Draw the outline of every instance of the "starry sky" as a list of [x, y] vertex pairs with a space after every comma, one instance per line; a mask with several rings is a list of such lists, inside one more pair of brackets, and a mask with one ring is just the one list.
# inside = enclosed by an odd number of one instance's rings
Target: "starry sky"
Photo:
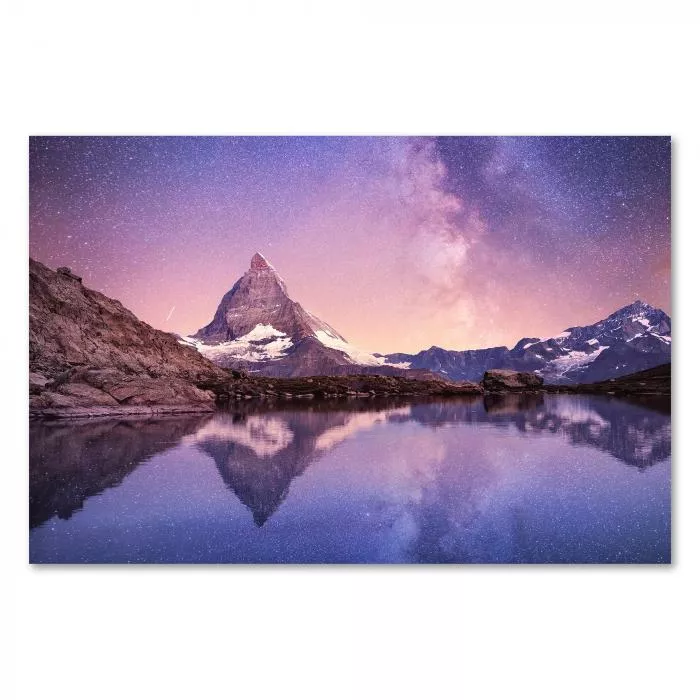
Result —
[[638, 298], [670, 312], [671, 217], [671, 140], [665, 137], [207, 137], [32, 137], [29, 144], [30, 256], [53, 268], [66, 265], [82, 276], [86, 285], [117, 299], [154, 328], [190, 334], [210, 321], [222, 296], [246, 270], [255, 251], [260, 251], [285, 279], [291, 297], [338, 330], [353, 344], [374, 352], [415, 351], [435, 345], [457, 350], [513, 344], [525, 336], [549, 337], [569, 326], [594, 322]]

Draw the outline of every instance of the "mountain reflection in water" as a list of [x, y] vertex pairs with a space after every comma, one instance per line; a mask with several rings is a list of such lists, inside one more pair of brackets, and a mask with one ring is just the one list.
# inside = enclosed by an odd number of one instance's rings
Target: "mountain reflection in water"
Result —
[[352, 412], [343, 411], [327, 412], [301, 411], [279, 414], [246, 415], [239, 413], [216, 416], [187, 440], [195, 445], [213, 459], [224, 482], [251, 511], [256, 525], [262, 526], [287, 496], [292, 480], [303, 473], [315, 459], [358, 431], [386, 421], [389, 416], [408, 415], [409, 409], [405, 407], [380, 411]]
[[30, 423], [30, 557], [32, 561], [259, 562], [457, 562], [670, 561], [670, 474], [671, 428], [668, 405], [647, 407], [604, 397], [532, 395], [509, 395], [415, 404], [375, 400], [268, 407], [248, 405], [234, 413], [141, 420], [44, 421]]

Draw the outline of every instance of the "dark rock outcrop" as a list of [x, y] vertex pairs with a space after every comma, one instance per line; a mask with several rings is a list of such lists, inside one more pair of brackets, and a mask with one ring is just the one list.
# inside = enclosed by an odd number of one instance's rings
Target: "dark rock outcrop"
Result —
[[56, 271], [57, 273], [68, 277], [78, 282], [82, 282], [82, 277], [76, 275], [72, 272], [70, 268], [66, 267], [58, 267]]
[[379, 375], [357, 375], [320, 376], [291, 378], [278, 378], [255, 376], [240, 377], [227, 386], [230, 400], [234, 402], [252, 399], [262, 399], [273, 401], [280, 399], [332, 399], [354, 397], [383, 397], [414, 396], [419, 397], [436, 396], [476, 396], [483, 393], [482, 385], [470, 382], [448, 382], [433, 378], [429, 380]]
[[557, 386], [545, 386], [546, 391], [557, 393], [572, 393], [605, 394], [628, 397], [665, 397], [670, 401], [672, 386], [672, 376], [671, 363], [616, 378], [588, 384]]
[[541, 377], [533, 373], [499, 369], [485, 372], [482, 383], [485, 392], [498, 392], [531, 391], [541, 389], [544, 383]]

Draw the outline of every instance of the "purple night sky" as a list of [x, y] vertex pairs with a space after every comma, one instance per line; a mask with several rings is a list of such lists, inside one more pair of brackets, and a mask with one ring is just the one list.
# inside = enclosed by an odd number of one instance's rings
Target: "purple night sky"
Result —
[[522, 336], [550, 336], [569, 326], [594, 322], [638, 297], [670, 313], [670, 193], [671, 141], [666, 137], [34, 137], [30, 139], [30, 255], [51, 267], [67, 265], [83, 276], [85, 284], [120, 300], [140, 318], [160, 329], [189, 333], [209, 322], [222, 295], [247, 268], [253, 252], [260, 250], [284, 277], [292, 297], [336, 328], [354, 344], [375, 351], [415, 351], [434, 345], [458, 349], [514, 344]]

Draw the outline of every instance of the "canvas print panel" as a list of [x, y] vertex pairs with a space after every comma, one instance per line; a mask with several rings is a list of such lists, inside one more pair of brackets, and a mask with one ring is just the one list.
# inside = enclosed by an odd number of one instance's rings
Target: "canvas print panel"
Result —
[[671, 494], [670, 141], [668, 137], [34, 137], [30, 139], [29, 383], [31, 563], [667, 563], [671, 561]]

